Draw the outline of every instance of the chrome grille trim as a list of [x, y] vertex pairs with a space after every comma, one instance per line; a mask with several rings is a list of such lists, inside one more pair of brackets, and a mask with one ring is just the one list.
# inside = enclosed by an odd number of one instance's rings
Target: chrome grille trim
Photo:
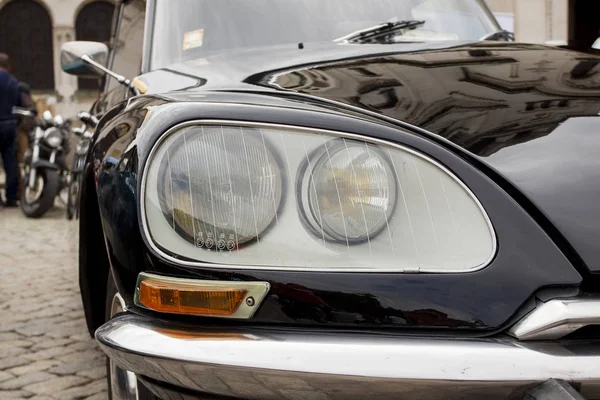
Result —
[[559, 339], [586, 326], [593, 325], [600, 325], [600, 297], [587, 297], [589, 298], [566, 299], [555, 299], [544, 303], [519, 321], [510, 329], [508, 333], [520, 340], [526, 341], [535, 340], [554, 340]]

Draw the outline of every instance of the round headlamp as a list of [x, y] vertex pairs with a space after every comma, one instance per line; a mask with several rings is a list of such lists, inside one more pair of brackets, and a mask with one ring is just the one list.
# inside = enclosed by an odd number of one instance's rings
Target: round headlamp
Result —
[[52, 127], [45, 130], [44, 135], [44, 139], [45, 141], [50, 147], [55, 148], [59, 146], [62, 142], [62, 135], [59, 129], [54, 127]]
[[75, 153], [75, 154], [80, 155], [86, 155], [89, 149], [90, 145], [90, 140], [88, 139], [82, 139], [77, 142]]
[[173, 229], [186, 239], [195, 243], [196, 247], [217, 250], [233, 250], [239, 245], [257, 238], [269, 226], [276, 216], [282, 195], [282, 176], [277, 162], [258, 130], [252, 134], [242, 134], [240, 129], [195, 126], [183, 131], [163, 157], [158, 189], [163, 212], [173, 225]]
[[317, 229], [333, 240], [345, 243], [367, 240], [378, 234], [386, 225], [394, 209], [396, 201], [397, 184], [391, 165], [384, 155], [373, 146], [364, 143], [342, 139], [328, 142], [319, 150], [320, 154], [312, 169], [309, 185], [314, 190], [308, 190], [308, 202], [313, 219], [319, 225]]

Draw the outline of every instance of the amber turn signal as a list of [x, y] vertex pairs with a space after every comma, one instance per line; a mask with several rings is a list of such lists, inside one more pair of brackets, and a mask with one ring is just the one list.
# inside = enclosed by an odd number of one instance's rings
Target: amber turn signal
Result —
[[231, 289], [211, 287], [197, 287], [189, 285], [180, 285], [176, 286], [149, 280], [141, 281], [139, 299], [141, 304], [153, 310], [161, 312], [181, 314], [204, 315], [232, 315], [238, 308], [246, 295], [247, 291], [242, 289]]
[[269, 288], [268, 282], [240, 282], [208, 281], [167, 277], [145, 273], [141, 273], [138, 279], [135, 301], [136, 305], [159, 312], [177, 314], [238, 318], [249, 318], [257, 308], [257, 301], [262, 301]]

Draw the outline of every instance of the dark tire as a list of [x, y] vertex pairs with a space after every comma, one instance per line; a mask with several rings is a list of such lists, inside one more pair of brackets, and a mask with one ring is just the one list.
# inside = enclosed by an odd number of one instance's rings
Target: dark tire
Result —
[[[111, 320], [112, 307], [113, 299], [117, 293], [117, 290], [115, 282], [111, 272], [109, 272], [107, 283], [105, 311], [105, 321]], [[137, 383], [137, 399], [142, 400], [160, 400], [151, 392], [138, 380]], [[108, 399], [113, 400], [112, 391], [112, 372], [110, 363], [110, 359], [106, 356], [106, 373], [108, 393]]]
[[29, 203], [27, 200], [26, 192], [28, 187], [28, 177], [26, 176], [23, 181], [21, 189], [21, 195], [20, 206], [24, 215], [30, 218], [40, 218], [52, 207], [59, 188], [59, 180], [57, 171], [49, 169], [41, 168], [37, 170], [37, 176], [43, 179], [43, 183], [44, 185], [41, 196], [33, 202]]
[[74, 175], [69, 183], [68, 189], [67, 204], [67, 219], [72, 220], [75, 216], [77, 212], [79, 193], [79, 179], [77, 175]]

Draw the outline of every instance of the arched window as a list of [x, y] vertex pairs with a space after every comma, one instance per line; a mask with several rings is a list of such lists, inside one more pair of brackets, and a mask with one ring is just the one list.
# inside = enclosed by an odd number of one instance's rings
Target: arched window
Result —
[[[76, 40], [103, 42], [108, 45], [110, 40], [111, 28], [114, 10], [114, 4], [104, 1], [94, 1], [84, 6], [80, 11], [77, 16], [75, 27], [76, 33]], [[84, 79], [78, 78], [78, 85], [79, 89], [90, 90], [99, 90], [99, 80], [95, 79]]]
[[44, 6], [33, 0], [12, 0], [0, 9], [0, 51], [8, 54], [11, 58], [12, 72], [18, 79], [29, 84], [33, 90], [54, 90], [53, 41], [52, 25], [50, 16]]

